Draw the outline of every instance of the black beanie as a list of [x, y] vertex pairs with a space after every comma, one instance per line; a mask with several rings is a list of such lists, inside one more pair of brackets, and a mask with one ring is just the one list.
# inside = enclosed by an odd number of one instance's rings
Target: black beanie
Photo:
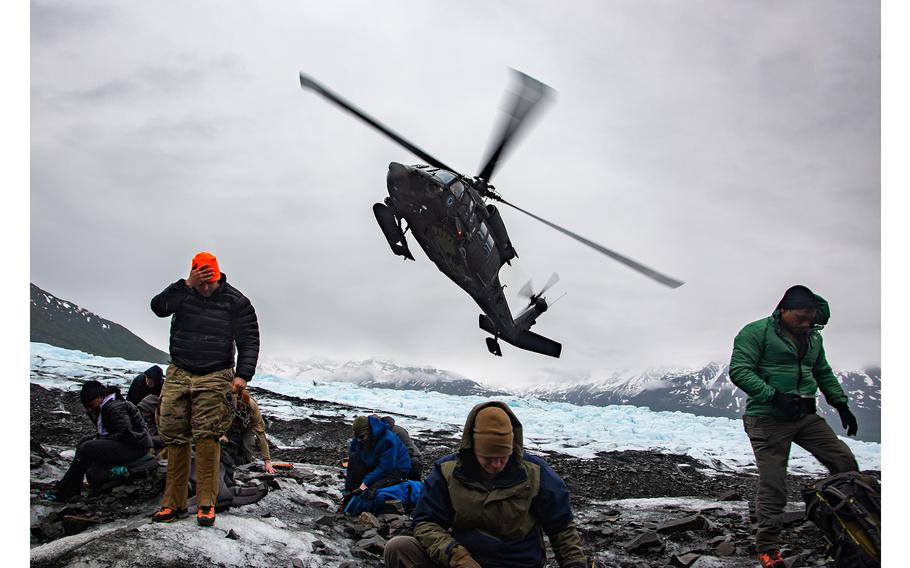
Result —
[[163, 378], [163, 371], [158, 365], [154, 365], [145, 371], [144, 374], [149, 377], [155, 380], [156, 384], [161, 385]]
[[800, 285], [795, 285], [788, 289], [779, 303], [776, 309], [818, 309], [819, 303], [814, 293], [807, 287]]
[[90, 380], [83, 383], [80, 395], [80, 400], [83, 406], [85, 406], [90, 402], [100, 396], [103, 396], [106, 390], [103, 384], [96, 380]]

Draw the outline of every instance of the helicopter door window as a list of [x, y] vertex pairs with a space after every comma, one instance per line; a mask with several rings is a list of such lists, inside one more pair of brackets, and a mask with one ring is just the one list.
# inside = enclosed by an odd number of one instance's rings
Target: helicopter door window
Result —
[[449, 186], [452, 193], [456, 199], [460, 199], [464, 193], [464, 185], [459, 181], [457, 180]]

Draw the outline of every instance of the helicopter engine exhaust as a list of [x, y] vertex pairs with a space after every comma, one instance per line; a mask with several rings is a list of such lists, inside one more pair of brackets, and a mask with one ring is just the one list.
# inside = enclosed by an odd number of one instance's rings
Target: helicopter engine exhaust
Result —
[[403, 233], [400, 227], [393, 211], [386, 205], [382, 203], [376, 203], [373, 207], [373, 211], [377, 221], [393, 253], [411, 260], [415, 260], [408, 247]]

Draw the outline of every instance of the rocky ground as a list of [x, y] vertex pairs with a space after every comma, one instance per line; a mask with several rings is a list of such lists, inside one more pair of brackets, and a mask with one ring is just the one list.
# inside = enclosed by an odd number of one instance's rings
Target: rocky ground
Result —
[[[271, 490], [264, 500], [219, 514], [215, 532], [201, 532], [190, 519], [162, 527], [149, 524], [148, 516], [156, 509], [163, 483], [163, 469], [99, 495], [86, 495], [70, 503], [49, 504], [38, 499], [36, 493], [51, 486], [67, 468], [75, 442], [94, 429], [79, 405], [78, 394], [31, 385], [32, 566], [74, 566], [84, 562], [85, 542], [92, 541], [110, 566], [125, 553], [124, 542], [163, 539], [176, 551], [189, 547], [182, 558], [187, 565], [381, 566], [382, 544], [394, 534], [407, 534], [411, 522], [396, 510], [377, 517], [347, 518], [338, 513], [341, 460], [345, 457], [350, 425], [337, 417], [338, 404], [283, 396], [253, 388], [254, 397], [277, 399], [310, 408], [309, 419], [287, 420], [267, 416], [269, 437], [282, 443], [271, 451], [273, 461], [293, 462], [295, 467], [271, 477], [255, 467], [237, 471], [239, 485], [266, 484]], [[756, 492], [756, 475], [716, 471], [689, 457], [640, 451], [604, 452], [589, 460], [551, 453], [545, 457], [568, 484], [587, 556], [609, 566], [640, 568], [674, 566], [701, 568], [755, 566], [749, 500]], [[784, 553], [794, 559], [793, 566], [827, 566], [823, 534], [802, 518], [799, 491], [812, 480], [793, 476], [789, 482], [791, 506]], [[416, 440], [426, 456], [425, 475], [433, 459], [451, 452], [460, 432], [432, 431]], [[141, 557], [145, 566], [173, 565], [173, 554]], [[194, 554], [212, 534], [219, 534], [218, 553]], [[105, 534], [117, 534], [118, 548], [113, 548]]]

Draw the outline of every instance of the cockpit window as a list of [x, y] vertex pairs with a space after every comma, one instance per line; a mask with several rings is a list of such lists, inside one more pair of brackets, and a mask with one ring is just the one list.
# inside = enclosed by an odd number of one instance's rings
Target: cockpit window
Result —
[[442, 181], [444, 185], [448, 185], [452, 181], [456, 179], [456, 175], [450, 172], [443, 170], [437, 170], [433, 172], [433, 175]]
[[450, 185], [450, 189], [452, 193], [456, 199], [460, 199], [464, 192], [464, 186], [461, 181], [456, 180]]

